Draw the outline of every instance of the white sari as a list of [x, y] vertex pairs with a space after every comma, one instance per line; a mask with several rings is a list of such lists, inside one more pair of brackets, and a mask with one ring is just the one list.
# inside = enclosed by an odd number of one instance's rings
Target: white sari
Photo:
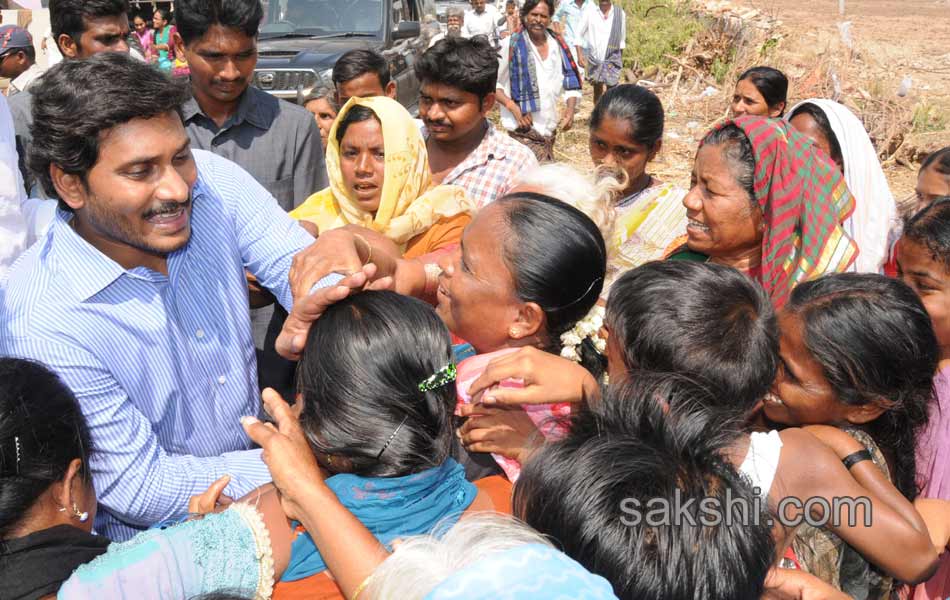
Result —
[[802, 104], [814, 104], [824, 112], [839, 143], [843, 159], [845, 180], [855, 200], [855, 211], [843, 224], [845, 229], [858, 246], [859, 254], [852, 268], [858, 272], [881, 273], [888, 257], [889, 235], [898, 222], [896, 202], [890, 190], [875, 149], [861, 121], [844, 105], [828, 99], [808, 99], [794, 106], [787, 114], [792, 115]]

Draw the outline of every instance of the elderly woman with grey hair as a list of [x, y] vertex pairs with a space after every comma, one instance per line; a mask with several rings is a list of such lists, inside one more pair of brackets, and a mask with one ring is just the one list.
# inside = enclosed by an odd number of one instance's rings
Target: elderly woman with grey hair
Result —
[[305, 108], [312, 113], [320, 131], [323, 150], [326, 150], [329, 131], [337, 115], [337, 109], [332, 101], [333, 95], [332, 88], [324, 85], [318, 85], [309, 94], [304, 97], [302, 103]]

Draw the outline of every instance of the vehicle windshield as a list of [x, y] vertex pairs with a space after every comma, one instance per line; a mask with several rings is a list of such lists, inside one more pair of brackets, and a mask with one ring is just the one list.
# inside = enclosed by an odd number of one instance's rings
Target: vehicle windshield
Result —
[[386, 3], [381, 0], [270, 0], [265, 2], [266, 16], [260, 32], [262, 39], [285, 36], [308, 35], [319, 36], [338, 34], [345, 35], [364, 35], [382, 38], [384, 28]]

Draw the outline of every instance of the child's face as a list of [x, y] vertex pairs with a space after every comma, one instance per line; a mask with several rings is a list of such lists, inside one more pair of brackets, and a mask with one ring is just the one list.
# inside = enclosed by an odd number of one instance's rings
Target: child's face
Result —
[[917, 293], [931, 318], [941, 350], [941, 359], [950, 358], [950, 273], [945, 265], [935, 258], [933, 254], [927, 247], [905, 238], [899, 243], [897, 259], [899, 272], [903, 281]]
[[846, 423], [848, 407], [837, 401], [834, 391], [823, 372], [822, 366], [812, 356], [804, 343], [804, 323], [797, 314], [786, 311], [779, 313], [781, 363], [772, 394], [766, 397], [764, 407], [765, 416], [773, 422], [790, 425], [825, 424]]
[[930, 204], [939, 197], [950, 195], [950, 178], [938, 172], [934, 164], [919, 173], [915, 191], [917, 199], [915, 210], [918, 211]]

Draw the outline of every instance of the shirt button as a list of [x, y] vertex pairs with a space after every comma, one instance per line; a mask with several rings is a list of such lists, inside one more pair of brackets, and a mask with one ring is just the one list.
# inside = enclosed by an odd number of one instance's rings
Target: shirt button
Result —
[[198, 329], [195, 334], [197, 339], [202, 339], [205, 337], [205, 333], [202, 329]]
[[218, 383], [222, 385], [226, 383], [226, 377], [222, 375], [218, 379]]
[[495, 157], [493, 153], [489, 153], [487, 157], [489, 161], [490, 160], [494, 160]]

